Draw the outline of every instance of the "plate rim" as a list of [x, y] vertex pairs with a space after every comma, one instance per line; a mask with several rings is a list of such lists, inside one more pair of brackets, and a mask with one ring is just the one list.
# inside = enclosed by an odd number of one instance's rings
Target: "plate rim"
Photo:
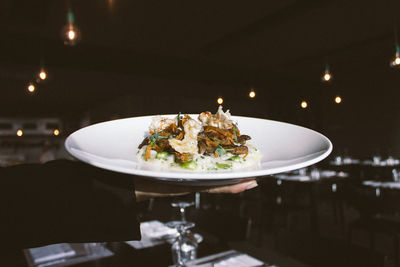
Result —
[[[286, 122], [262, 118], [243, 116], [232, 116], [232, 119], [238, 118], [262, 120], [299, 128], [309, 131], [321, 137], [328, 145], [328, 149], [315, 152], [314, 154], [323, 153], [316, 157], [306, 161], [290, 165], [290, 167], [284, 166], [266, 169], [243, 171], [201, 172], [195, 172], [191, 173], [187, 172], [172, 172], [154, 171], [135, 169], [129, 169], [126, 167], [118, 166], [116, 167], [111, 164], [103, 164], [75, 154], [72, 150], [74, 149], [67, 145], [70, 142], [74, 135], [90, 127], [96, 127], [100, 125], [119, 121], [143, 118], [149, 118], [157, 116], [177, 116], [177, 114], [157, 114], [155, 115], [147, 115], [123, 118], [95, 123], [81, 128], [68, 135], [64, 142], [64, 146], [69, 154], [73, 157], [81, 161], [94, 166], [111, 171], [122, 173], [164, 181], [173, 181], [178, 182], [182, 181], [193, 182], [201, 182], [240, 179], [265, 176], [294, 170], [306, 167], [317, 163], [329, 156], [333, 149], [333, 144], [325, 135], [312, 129], [302, 126]], [[200, 114], [187, 114], [190, 116], [197, 116]], [[91, 154], [93, 156], [99, 157], [99, 156]], [[212, 178], [208, 178], [211, 176], [215, 176]]]

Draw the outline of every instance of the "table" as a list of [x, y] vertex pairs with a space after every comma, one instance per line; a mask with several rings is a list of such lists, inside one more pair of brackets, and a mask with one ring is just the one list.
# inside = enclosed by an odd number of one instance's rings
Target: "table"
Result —
[[[310, 173], [305, 173], [301, 171], [298, 173], [286, 173], [274, 175], [276, 192], [268, 192], [267, 194], [276, 194], [276, 201], [275, 210], [273, 207], [271, 210], [281, 211], [290, 210], [290, 203], [287, 205], [284, 198], [294, 199], [299, 192], [304, 191], [309, 201], [307, 210], [310, 212], [310, 231], [317, 237], [319, 233], [319, 226], [317, 212], [317, 199], [318, 189], [323, 188], [329, 191], [332, 202], [335, 222], [342, 225], [342, 231], [344, 231], [344, 223], [343, 204], [340, 197], [337, 195], [341, 194], [341, 183], [349, 177], [349, 174], [341, 171], [337, 172], [336, 171], [312, 169]], [[295, 200], [293, 204], [295, 209], [299, 209], [298, 205], [298, 201]], [[289, 189], [291, 184], [295, 189]], [[304, 198], [298, 198], [301, 200]]]
[[[171, 245], [168, 243], [161, 243], [153, 247], [142, 249], [136, 249], [124, 242], [111, 242], [106, 244], [107, 249], [114, 253], [114, 256], [103, 258], [74, 265], [72, 266], [81, 267], [112, 267], [151, 266], [158, 267], [156, 266], [164, 267], [172, 265]], [[219, 241], [218, 239], [211, 235], [196, 228], [195, 231], [201, 234], [204, 239], [199, 245], [198, 250], [198, 257], [202, 257], [213, 254], [229, 250], [228, 245]], [[22, 254], [7, 266], [18, 267], [28, 267], [28, 265], [23, 254]], [[57, 266], [55, 265], [48, 265], [48, 267]]]

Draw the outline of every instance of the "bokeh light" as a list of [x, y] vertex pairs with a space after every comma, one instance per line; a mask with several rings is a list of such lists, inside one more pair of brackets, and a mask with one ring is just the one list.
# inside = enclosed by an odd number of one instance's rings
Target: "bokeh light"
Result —
[[34, 93], [36, 89], [36, 88], [35, 84], [31, 83], [29, 83], [27, 87], [28, 92], [30, 93]]
[[249, 93], [249, 97], [251, 98], [255, 98], [256, 94], [254, 90], [251, 90]]

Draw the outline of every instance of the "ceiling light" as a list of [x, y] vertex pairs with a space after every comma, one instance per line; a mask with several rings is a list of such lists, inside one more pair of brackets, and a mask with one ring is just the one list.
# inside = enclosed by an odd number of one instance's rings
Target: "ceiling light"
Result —
[[47, 74], [45, 70], [43, 68], [40, 70], [39, 77], [41, 80], [45, 80], [47, 78]]
[[35, 84], [31, 82], [31, 83], [28, 84], [27, 89], [29, 93], [33, 94], [35, 92], [36, 88]]
[[335, 103], [340, 104], [342, 102], [342, 98], [340, 96], [336, 96], [335, 99]]
[[65, 45], [73, 46], [77, 44], [79, 42], [80, 38], [80, 32], [78, 28], [75, 23], [74, 15], [72, 11], [73, 10], [69, 10], [67, 14], [67, 24], [63, 27], [62, 32], [62, 38], [64, 42]]
[[16, 133], [17, 135], [17, 136], [21, 137], [23, 135], [23, 131], [20, 129], [18, 129]]
[[219, 104], [222, 104], [223, 102], [223, 98], [219, 97], [217, 100], [218, 105]]
[[329, 69], [329, 65], [327, 64], [326, 64], [324, 73], [321, 79], [323, 81], [321, 82], [328, 83], [333, 79], [331, 78], [333, 78], [331, 73]]
[[60, 133], [61, 132], [57, 129], [53, 129], [55, 130], [53, 132], [54, 136], [58, 136]]
[[251, 98], [255, 98], [256, 94], [254, 90], [252, 88], [251, 91], [249, 93], [249, 97]]
[[303, 100], [300, 105], [301, 105], [301, 108], [306, 109], [308, 107], [308, 103], [307, 102]]

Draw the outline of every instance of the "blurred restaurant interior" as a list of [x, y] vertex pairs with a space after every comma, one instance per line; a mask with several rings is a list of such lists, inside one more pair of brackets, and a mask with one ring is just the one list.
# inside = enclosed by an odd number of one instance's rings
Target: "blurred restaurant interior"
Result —
[[[400, 98], [400, 1], [283, 0], [279, 1], [134, 1], [122, 0], [56, 1], [2, 0], [0, 4], [0, 87], [0, 167], [26, 163], [42, 163], [56, 159], [72, 159], [63, 146], [68, 135], [83, 127], [109, 120], [147, 115], [184, 113], [195, 114], [205, 111], [216, 112], [220, 104], [232, 114], [286, 122], [310, 128], [328, 137], [333, 142], [333, 151], [329, 157], [317, 164], [301, 170], [258, 178], [259, 187], [236, 195], [212, 195], [198, 193], [179, 198], [151, 199], [140, 204], [142, 221], [167, 222], [179, 216], [175, 201], [195, 202], [194, 206], [187, 207], [186, 217], [195, 223], [194, 231], [201, 234], [197, 252], [199, 258], [229, 250], [239, 251], [263, 262], [265, 266], [295, 267], [346, 266], [400, 266], [400, 177], [400, 111], [398, 102]], [[114, 256], [73, 263], [77, 266], [168, 266], [172, 264], [170, 244], [166, 243], [140, 248], [124, 243], [101, 244]], [[24, 253], [14, 266], [67, 266], [54, 262], [36, 265]], [[143, 265], [134, 265], [135, 258], [143, 261]]]

